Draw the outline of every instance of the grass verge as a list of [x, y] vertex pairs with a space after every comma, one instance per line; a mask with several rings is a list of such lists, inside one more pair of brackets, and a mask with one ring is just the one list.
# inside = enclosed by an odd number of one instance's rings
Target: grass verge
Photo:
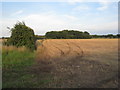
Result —
[[35, 52], [31, 52], [23, 47], [18, 48], [11, 46], [8, 47], [4, 46], [3, 45], [2, 52], [2, 88], [34, 88], [45, 87], [43, 86], [51, 81], [51, 74], [49, 73], [43, 73], [39, 72], [37, 73], [33, 73], [31, 69], [32, 69], [32, 67], [36, 65], [35, 58]]

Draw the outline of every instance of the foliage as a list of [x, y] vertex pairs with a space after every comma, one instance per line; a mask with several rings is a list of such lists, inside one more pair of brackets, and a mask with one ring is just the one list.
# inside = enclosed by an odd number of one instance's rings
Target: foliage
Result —
[[72, 30], [64, 30], [62, 31], [55, 31], [47, 32], [45, 36], [47, 37], [45, 38], [58, 39], [87, 39], [91, 38], [90, 34], [86, 31], [84, 32]]
[[111, 34], [106, 34], [108, 35], [92, 35], [92, 38], [120, 38], [120, 34], [115, 35]]
[[9, 39], [11, 37], [3, 37], [0, 39]]
[[120, 34], [117, 34], [117, 37], [120, 38]]
[[34, 50], [36, 48], [35, 45], [36, 39], [34, 33], [34, 32], [30, 27], [26, 26], [24, 22], [19, 22], [14, 25], [14, 26], [11, 30], [12, 33], [10, 39], [8, 39], [7, 44], [8, 45], [13, 45], [18, 47], [21, 46], [25, 46], [31, 50]]
[[36, 39], [45, 39], [45, 36], [39, 35], [35, 35]]

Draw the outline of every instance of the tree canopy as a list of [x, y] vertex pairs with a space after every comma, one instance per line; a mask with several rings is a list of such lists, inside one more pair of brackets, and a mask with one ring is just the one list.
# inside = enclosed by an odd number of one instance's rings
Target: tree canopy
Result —
[[86, 31], [85, 32], [73, 30], [65, 30], [61, 31], [54, 31], [48, 32], [45, 34], [46, 38], [57, 39], [87, 39], [91, 38], [90, 34]]
[[35, 45], [36, 40], [33, 29], [29, 28], [31, 27], [26, 26], [24, 22], [19, 22], [15, 24], [13, 28], [11, 28], [11, 33], [12, 31], [11, 36], [8, 40], [7, 43], [9, 45], [13, 45], [19, 47], [20, 46], [24, 46], [32, 50], [34, 50], [36, 48]]

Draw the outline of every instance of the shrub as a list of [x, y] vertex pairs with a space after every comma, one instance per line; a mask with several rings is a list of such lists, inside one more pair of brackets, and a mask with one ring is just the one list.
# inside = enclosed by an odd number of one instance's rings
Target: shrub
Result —
[[13, 45], [19, 47], [20, 46], [24, 46], [30, 49], [31, 50], [35, 50], [36, 48], [35, 44], [36, 40], [34, 33], [34, 32], [30, 27], [26, 26], [24, 22], [18, 22], [18, 24], [17, 22], [11, 30], [12, 33], [10, 39], [8, 39], [6, 44], [9, 45]]

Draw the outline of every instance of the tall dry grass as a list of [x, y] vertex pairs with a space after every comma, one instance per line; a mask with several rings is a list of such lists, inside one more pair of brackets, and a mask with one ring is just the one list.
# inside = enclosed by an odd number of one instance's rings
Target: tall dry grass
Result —
[[14, 46], [10, 45], [12, 46], [2, 46], [2, 52], [7, 51], [11, 51], [15, 50], [18, 51], [23, 52], [27, 50], [27, 48], [23, 46], [24, 47], [18, 47], [18, 48]]

